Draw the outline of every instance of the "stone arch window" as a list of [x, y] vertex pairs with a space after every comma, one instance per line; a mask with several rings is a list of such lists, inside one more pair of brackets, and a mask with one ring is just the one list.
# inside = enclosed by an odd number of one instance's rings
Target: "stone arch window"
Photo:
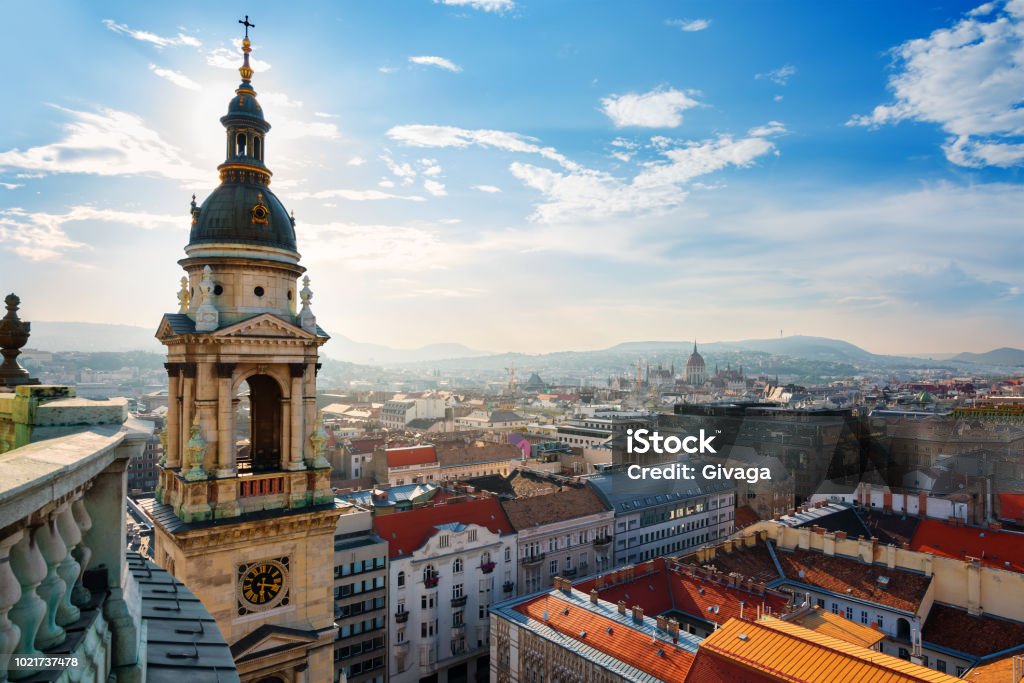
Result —
[[253, 157], [261, 162], [263, 159], [263, 144], [262, 139], [259, 135], [253, 137]]
[[247, 152], [247, 137], [244, 133], [240, 132], [235, 135], [235, 156], [245, 156]]
[[430, 580], [437, 576], [437, 572], [432, 564], [428, 564], [423, 570], [423, 580], [426, 581]]
[[462, 573], [464, 564], [462, 558], [457, 558], [453, 561], [452, 568], [454, 573]]
[[264, 374], [254, 374], [244, 380], [236, 395], [235, 444], [236, 465], [239, 471], [264, 472], [282, 469], [284, 451], [282, 413], [281, 407], [283, 396], [282, 388], [275, 378]]
[[397, 587], [404, 587], [406, 580], [406, 576], [404, 571], [400, 571], [397, 576]]

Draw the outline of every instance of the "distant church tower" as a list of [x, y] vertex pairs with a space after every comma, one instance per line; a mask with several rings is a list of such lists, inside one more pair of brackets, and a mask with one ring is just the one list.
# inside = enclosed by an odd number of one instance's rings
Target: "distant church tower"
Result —
[[697, 345], [695, 340], [692, 354], [687, 361], [685, 371], [685, 383], [692, 386], [702, 386], [707, 379], [705, 364], [703, 357], [697, 352]]
[[300, 262], [293, 219], [269, 187], [272, 174], [264, 163], [269, 126], [251, 83], [249, 24], [247, 16], [240, 83], [221, 122], [226, 130], [225, 161], [218, 167], [221, 183], [199, 206], [192, 200], [190, 240], [185, 250], [179, 312], [164, 315], [156, 336], [166, 346], [169, 387], [165, 453], [151, 515], [154, 521], [154, 559], [186, 584], [210, 610], [231, 647], [242, 682], [333, 681], [333, 541], [338, 515], [330, 485], [330, 466], [321, 454], [326, 438], [316, 412], [316, 379], [319, 347], [329, 340], [310, 310], [311, 291]]

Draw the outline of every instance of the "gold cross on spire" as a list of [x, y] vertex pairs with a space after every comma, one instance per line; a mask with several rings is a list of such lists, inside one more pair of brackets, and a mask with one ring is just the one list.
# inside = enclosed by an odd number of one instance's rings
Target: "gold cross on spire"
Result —
[[255, 24], [250, 23], [248, 16], [246, 14], [244, 20], [238, 20], [238, 23], [242, 24], [245, 28], [245, 38], [248, 38], [248, 32], [249, 28], [254, 28]]

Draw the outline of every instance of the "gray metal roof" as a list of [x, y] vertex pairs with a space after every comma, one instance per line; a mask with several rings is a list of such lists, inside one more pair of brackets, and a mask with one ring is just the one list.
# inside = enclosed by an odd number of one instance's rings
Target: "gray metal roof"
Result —
[[[715, 493], [727, 492], [735, 489], [735, 483], [730, 480], [702, 478], [701, 468], [708, 463], [700, 461], [690, 461], [685, 463], [695, 467], [693, 480], [673, 479], [632, 479], [625, 468], [608, 470], [587, 478], [588, 482], [607, 505], [618, 514], [623, 514], [674, 503]], [[656, 467], [663, 467], [671, 463], [664, 463]]]

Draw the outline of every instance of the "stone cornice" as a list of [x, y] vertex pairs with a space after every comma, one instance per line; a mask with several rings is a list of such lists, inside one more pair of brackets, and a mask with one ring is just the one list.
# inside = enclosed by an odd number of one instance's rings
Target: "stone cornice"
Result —
[[338, 519], [344, 511], [341, 507], [331, 509], [287, 514], [281, 517], [246, 521], [242, 518], [236, 518], [217, 525], [169, 533], [155, 519], [154, 522], [163, 532], [173, 536], [175, 543], [185, 555], [206, 553], [213, 549], [220, 551], [240, 545], [262, 544], [275, 539], [297, 535], [310, 536], [330, 533], [334, 533]]

